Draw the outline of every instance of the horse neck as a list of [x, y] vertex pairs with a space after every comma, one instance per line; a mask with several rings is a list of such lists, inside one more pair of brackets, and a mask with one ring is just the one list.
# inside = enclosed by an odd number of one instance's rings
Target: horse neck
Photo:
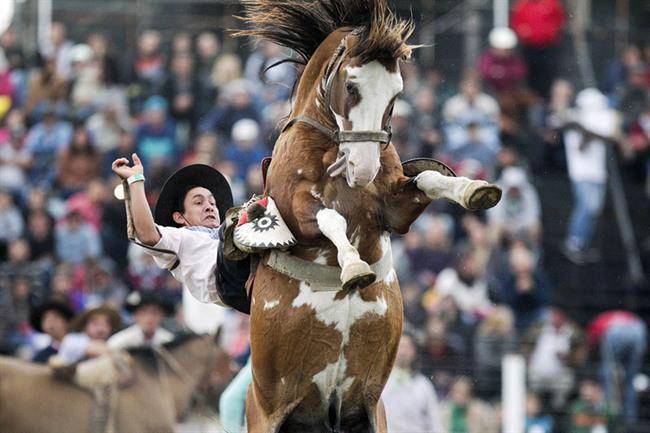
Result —
[[292, 117], [300, 115], [310, 115], [325, 124], [331, 124], [335, 126], [333, 117], [326, 107], [318, 107], [316, 104], [318, 97], [317, 93], [326, 71], [329, 62], [341, 41], [346, 34], [346, 29], [339, 29], [331, 34], [321, 44], [309, 60], [300, 78], [297, 89], [296, 97], [292, 109]]
[[[174, 360], [171, 363], [166, 360], [161, 360], [164, 364], [164, 371], [169, 384], [174, 402], [174, 406], [177, 417], [183, 415], [189, 407], [193, 393], [199, 383], [200, 379], [206, 375], [208, 366], [208, 358], [209, 354], [198, 345], [200, 340], [179, 347], [168, 352]], [[197, 355], [203, 359], [198, 360]]]

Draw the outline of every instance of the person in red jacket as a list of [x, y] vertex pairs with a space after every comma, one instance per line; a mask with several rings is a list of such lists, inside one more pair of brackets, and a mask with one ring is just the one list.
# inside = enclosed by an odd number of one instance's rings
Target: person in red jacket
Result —
[[524, 54], [529, 70], [529, 85], [541, 96], [546, 98], [551, 85], [555, 77], [554, 67], [557, 62], [555, 50], [561, 41], [565, 20], [563, 7], [559, 0], [519, 0], [514, 5], [511, 16], [511, 25], [516, 34], [523, 48]]
[[647, 327], [640, 317], [628, 311], [615, 310], [604, 312], [597, 316], [587, 327], [587, 335], [590, 346], [594, 348], [599, 344], [601, 357], [601, 373], [604, 380], [605, 390], [608, 403], [612, 405], [614, 397], [617, 393], [614, 388], [616, 381], [615, 374], [621, 366], [624, 374], [621, 380], [621, 391], [623, 414], [628, 424], [634, 423], [638, 416], [638, 405], [636, 391], [633, 384], [634, 379], [640, 370], [647, 344]]

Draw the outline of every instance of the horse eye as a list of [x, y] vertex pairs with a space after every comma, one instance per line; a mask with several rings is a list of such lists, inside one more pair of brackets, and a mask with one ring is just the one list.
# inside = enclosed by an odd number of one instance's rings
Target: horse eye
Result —
[[356, 86], [354, 84], [350, 83], [346, 83], [346, 92], [351, 95], [355, 94], [356, 90]]

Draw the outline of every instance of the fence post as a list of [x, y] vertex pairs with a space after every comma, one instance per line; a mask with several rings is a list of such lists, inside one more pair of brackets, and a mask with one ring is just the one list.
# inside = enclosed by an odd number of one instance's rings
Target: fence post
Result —
[[526, 372], [525, 360], [523, 356], [515, 354], [511, 354], [503, 357], [502, 362], [502, 433], [524, 433], [525, 423], [526, 376]]

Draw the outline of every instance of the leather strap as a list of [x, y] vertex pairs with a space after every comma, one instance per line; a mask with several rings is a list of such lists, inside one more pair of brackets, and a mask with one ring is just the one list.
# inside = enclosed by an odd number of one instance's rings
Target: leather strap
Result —
[[[293, 279], [306, 282], [310, 284], [313, 291], [337, 291], [341, 290], [342, 283], [340, 279], [341, 269], [339, 266], [329, 266], [316, 263], [302, 259], [285, 252], [274, 250], [269, 253], [266, 265], [280, 273]], [[382, 281], [393, 269], [392, 252], [390, 246], [380, 260], [370, 266], [371, 270], [376, 274], [376, 281]]]

